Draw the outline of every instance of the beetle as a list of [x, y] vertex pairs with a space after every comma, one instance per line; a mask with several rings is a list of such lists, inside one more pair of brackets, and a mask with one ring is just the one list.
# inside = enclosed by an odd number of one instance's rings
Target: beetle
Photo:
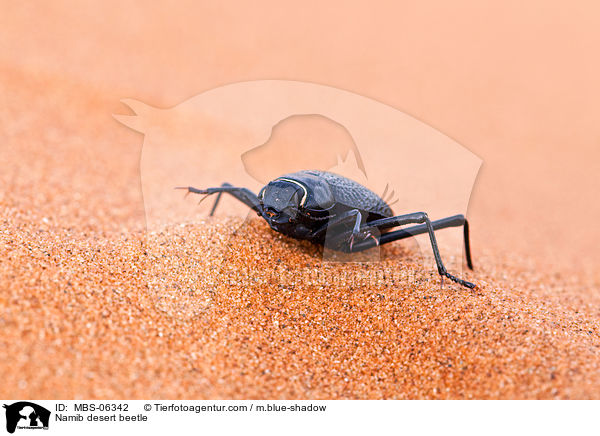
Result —
[[[186, 189], [187, 193], [204, 194], [203, 200], [212, 194], [218, 194], [210, 214], [213, 215], [223, 193], [229, 194], [246, 205], [267, 221], [272, 229], [293, 238], [307, 240], [338, 251], [352, 253], [424, 233], [428, 233], [438, 271], [443, 281], [444, 277], [468, 288], [475, 288], [475, 284], [461, 279], [447, 272], [441, 258], [434, 231], [450, 227], [463, 227], [466, 260], [469, 268], [473, 270], [470, 247], [468, 222], [462, 214], [431, 221], [425, 211], [394, 216], [391, 208], [384, 199], [359, 183], [335, 173], [317, 170], [303, 170], [276, 178], [263, 187], [257, 195], [248, 189], [224, 183], [219, 187], [200, 189], [189, 186], [175, 189]], [[392, 228], [409, 224], [418, 224], [408, 228], [391, 231]]]

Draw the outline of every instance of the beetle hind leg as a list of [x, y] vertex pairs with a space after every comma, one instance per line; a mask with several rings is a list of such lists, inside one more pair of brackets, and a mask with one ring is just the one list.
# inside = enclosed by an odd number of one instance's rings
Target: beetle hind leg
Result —
[[[363, 226], [361, 230], [366, 230], [375, 228], [382, 230], [408, 224], [420, 224], [415, 226], [386, 233], [381, 235], [379, 239], [380, 245], [424, 233], [428, 233], [439, 275], [468, 288], [473, 288], [477, 285], [461, 279], [447, 272], [446, 268], [443, 264], [435, 236], [434, 231], [449, 227], [464, 226], [465, 253], [469, 268], [473, 269], [470, 249], [469, 232], [468, 223], [463, 215], [457, 215], [432, 222], [424, 211], [410, 214], [376, 220], [370, 222]], [[355, 246], [355, 251], [366, 249], [374, 245], [372, 241], [365, 241]]]
[[[473, 265], [470, 247], [469, 226], [468, 222], [462, 214], [453, 216], [430, 222], [435, 231], [451, 227], [463, 227], [463, 234], [465, 253], [468, 268], [473, 270]], [[396, 230], [382, 235], [380, 239], [380, 244], [384, 244], [398, 240], [429, 232], [426, 224], [420, 224], [409, 228]], [[368, 223], [373, 224], [374, 222]]]

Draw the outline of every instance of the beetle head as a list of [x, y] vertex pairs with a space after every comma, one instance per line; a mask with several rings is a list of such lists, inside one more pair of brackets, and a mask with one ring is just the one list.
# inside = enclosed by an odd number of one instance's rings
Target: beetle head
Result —
[[259, 194], [259, 199], [263, 207], [263, 216], [274, 229], [281, 231], [285, 226], [295, 222], [300, 207], [305, 194], [303, 187], [296, 182], [284, 180], [274, 180], [264, 187]]

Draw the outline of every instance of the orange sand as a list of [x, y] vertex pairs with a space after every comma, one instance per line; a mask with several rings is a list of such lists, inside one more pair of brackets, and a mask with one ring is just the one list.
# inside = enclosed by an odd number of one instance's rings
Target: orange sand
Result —
[[[368, 71], [346, 65], [355, 55], [346, 39], [328, 41], [331, 53], [309, 51], [314, 35], [345, 33], [318, 27], [308, 34], [270, 4], [251, 11], [145, 9], [133, 3], [111, 10], [86, 11], [58, 4], [36, 12], [4, 5], [6, 43], [0, 56], [0, 332], [0, 398], [297, 398], [600, 398], [600, 300], [597, 245], [600, 240], [597, 163], [599, 61], [586, 54], [585, 44], [600, 39], [591, 11], [549, 9], [544, 17], [506, 5], [483, 29], [477, 25], [485, 11], [471, 9], [454, 18], [466, 25], [431, 23], [427, 10], [403, 10], [407, 28], [385, 38], [400, 41], [393, 51], [409, 53], [395, 60], [375, 41], [386, 15], [399, 15], [385, 10], [363, 29], [372, 65], [379, 65], [382, 77], [372, 81]], [[463, 143], [485, 160], [469, 207], [476, 269], [463, 275], [481, 286], [474, 292], [441, 282], [409, 241], [385, 247], [381, 264], [322, 264], [318, 247], [279, 236], [257, 218], [234, 234], [241, 221], [223, 216], [145, 234], [139, 176], [141, 137], [113, 120], [110, 113], [126, 111], [117, 102], [127, 95], [169, 105], [226, 81], [292, 75], [288, 66], [294, 55], [307, 60], [294, 62], [294, 78], [331, 83], [373, 96], [414, 114]], [[196, 23], [220, 15], [230, 35], [205, 56], [223, 30]], [[275, 40], [257, 20], [271, 10], [272, 26], [290, 28]], [[257, 31], [254, 45], [241, 47], [244, 21]], [[510, 20], [515, 35], [499, 40], [494, 33]], [[564, 46], [552, 32], [554, 19], [562, 19]], [[359, 8], [347, 8], [338, 20], [361, 17]], [[445, 261], [456, 272], [460, 261], [446, 249]], [[172, 33], [181, 28], [190, 29], [181, 41]], [[460, 72], [458, 59], [477, 72]], [[480, 52], [476, 41], [483, 41], [490, 50]], [[428, 38], [447, 44], [440, 50]], [[197, 59], [181, 47], [198, 50]], [[495, 62], [510, 53], [512, 62]], [[478, 63], [467, 63], [475, 52]]]

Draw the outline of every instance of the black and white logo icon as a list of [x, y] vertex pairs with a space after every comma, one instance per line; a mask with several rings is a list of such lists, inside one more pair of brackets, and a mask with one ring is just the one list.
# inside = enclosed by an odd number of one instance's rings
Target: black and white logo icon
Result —
[[6, 430], [10, 433], [14, 433], [16, 429], [48, 429], [50, 416], [51, 412], [45, 408], [34, 403], [25, 401], [21, 401], [8, 405], [2, 405], [6, 410]]

